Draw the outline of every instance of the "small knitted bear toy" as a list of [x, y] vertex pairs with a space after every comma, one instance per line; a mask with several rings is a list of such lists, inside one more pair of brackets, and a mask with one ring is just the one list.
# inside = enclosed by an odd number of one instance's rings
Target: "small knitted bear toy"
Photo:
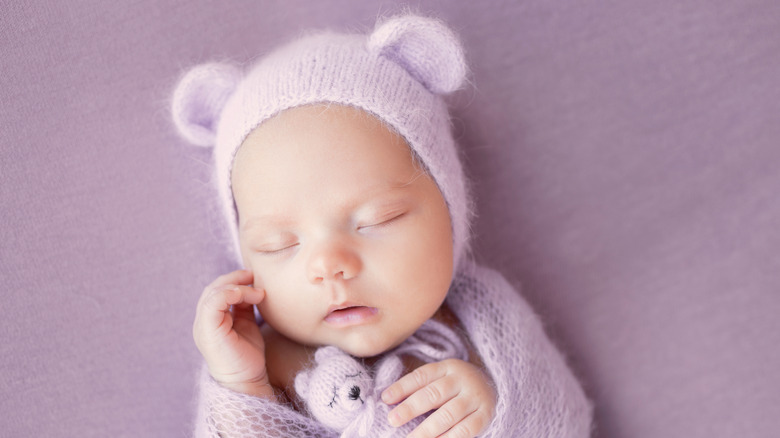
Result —
[[397, 348], [387, 353], [374, 367], [373, 372], [356, 359], [336, 347], [330, 346], [321, 347], [315, 353], [313, 367], [297, 374], [294, 385], [297, 395], [306, 402], [309, 413], [321, 423], [342, 433], [341, 437], [378, 437], [405, 436], [424, 420], [424, 416], [418, 417], [397, 429], [388, 424], [387, 416], [391, 408], [381, 400], [381, 392], [400, 378], [404, 368], [400, 356], [407, 354], [427, 362], [453, 358], [467, 359], [467, 349], [456, 333], [447, 326], [433, 319], [426, 322], [416, 333]]
[[401, 359], [396, 355], [387, 355], [376, 366], [373, 375], [361, 362], [333, 346], [327, 346], [318, 349], [315, 354], [315, 366], [307, 371], [300, 372], [295, 379], [295, 391], [304, 400], [311, 415], [323, 424], [342, 433], [341, 437], [370, 437], [405, 436], [421, 422], [422, 418], [418, 418], [399, 428], [393, 428], [387, 422], [386, 418], [391, 408], [381, 400], [381, 392], [400, 377], [403, 369]]

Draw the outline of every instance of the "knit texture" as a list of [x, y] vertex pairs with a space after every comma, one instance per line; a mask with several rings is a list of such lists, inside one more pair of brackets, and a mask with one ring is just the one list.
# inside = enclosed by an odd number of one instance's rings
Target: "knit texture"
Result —
[[[494, 418], [489, 427], [481, 436], [496, 438], [512, 437], [523, 438], [578, 438], [590, 436], [592, 408], [579, 384], [567, 366], [564, 359], [544, 333], [541, 323], [530, 307], [500, 274], [467, 261], [463, 263], [452, 284], [447, 302], [462, 324], [485, 366], [485, 370], [494, 383], [498, 398]], [[205, 368], [200, 376], [200, 397], [196, 431], [196, 437], [216, 437], [221, 435], [240, 438], [260, 436], [277, 437], [338, 437], [339, 433], [312, 418], [295, 411], [291, 406], [285, 406], [267, 400], [236, 393], [221, 387], [212, 379]]]
[[433, 320], [428, 320], [417, 332], [398, 347], [383, 355], [382, 359], [371, 369], [358, 360], [333, 346], [322, 347], [315, 352], [315, 366], [298, 374], [295, 379], [296, 394], [306, 403], [307, 409], [313, 418], [347, 437], [361, 438], [403, 436], [411, 432], [425, 417], [419, 417], [396, 429], [388, 423], [387, 416], [391, 408], [381, 400], [381, 392], [402, 376], [403, 368], [402, 355], [412, 355], [427, 363], [453, 358], [468, 360], [468, 352], [465, 345], [455, 332], [444, 324]]
[[338, 104], [356, 107], [378, 118], [390, 129], [401, 135], [438, 186], [449, 208], [453, 233], [454, 262], [456, 266], [467, 251], [471, 205], [463, 172], [451, 132], [449, 115], [442, 95], [453, 92], [464, 83], [467, 70], [462, 46], [453, 32], [439, 20], [407, 14], [380, 22], [370, 35], [323, 32], [301, 38], [279, 48], [262, 59], [245, 75], [229, 64], [213, 63], [195, 67], [183, 77], [174, 93], [172, 106], [173, 118], [181, 135], [194, 144], [214, 147], [215, 170], [219, 193], [237, 261], [241, 262], [237, 229], [238, 219], [231, 186], [231, 172], [236, 152], [249, 134], [264, 121], [286, 109], [316, 103]]
[[[333, 346], [319, 348], [315, 354], [315, 366], [298, 374], [295, 379], [296, 394], [305, 401], [308, 413], [316, 420], [344, 436], [369, 437], [388, 435], [393, 432], [386, 420], [389, 408], [381, 399], [381, 392], [401, 376], [403, 369], [401, 359], [396, 355], [388, 354], [371, 370], [361, 362]], [[411, 432], [417, 421], [403, 428], [406, 433]]]

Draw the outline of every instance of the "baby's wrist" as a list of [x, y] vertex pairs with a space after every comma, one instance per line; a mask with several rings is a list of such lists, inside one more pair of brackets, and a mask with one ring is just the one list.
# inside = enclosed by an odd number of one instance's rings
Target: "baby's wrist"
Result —
[[258, 381], [238, 382], [223, 381], [216, 376], [212, 375], [212, 378], [221, 386], [235, 392], [268, 399], [276, 401], [277, 399], [274, 389], [268, 380], [267, 377], [256, 380]]
[[264, 384], [244, 383], [228, 383], [216, 381], [219, 385], [232, 391], [253, 396], [268, 399], [273, 401], [277, 400], [274, 389], [269, 383]]

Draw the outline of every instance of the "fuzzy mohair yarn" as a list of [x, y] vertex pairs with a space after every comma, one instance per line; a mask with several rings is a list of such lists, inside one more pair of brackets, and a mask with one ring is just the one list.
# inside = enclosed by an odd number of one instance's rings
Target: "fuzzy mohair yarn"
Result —
[[457, 267], [468, 247], [471, 210], [466, 181], [451, 130], [449, 114], [443, 96], [460, 88], [466, 79], [467, 70], [462, 46], [453, 32], [439, 20], [406, 14], [381, 21], [369, 35], [323, 32], [300, 38], [268, 54], [244, 74], [235, 66], [223, 63], [211, 63], [195, 67], [182, 78], [175, 91], [172, 105], [173, 119], [181, 135], [193, 144], [213, 147], [218, 189], [236, 255], [240, 259], [237, 212], [231, 188], [231, 171], [236, 152], [249, 134], [264, 121], [287, 109], [317, 103], [349, 105], [371, 114], [404, 138], [413, 152], [437, 184], [449, 208], [453, 234], [454, 263]]
[[309, 413], [322, 424], [340, 433], [345, 437], [383, 437], [407, 435], [425, 419], [421, 416], [399, 428], [393, 428], [386, 420], [391, 408], [381, 400], [381, 392], [402, 376], [403, 368], [401, 356], [410, 354], [427, 363], [453, 358], [468, 360], [468, 352], [465, 345], [455, 332], [444, 324], [431, 319], [427, 321], [417, 332], [398, 347], [383, 355], [382, 359], [372, 368], [334, 346], [321, 347], [315, 353], [313, 366], [299, 373], [294, 380], [296, 394], [305, 402]]

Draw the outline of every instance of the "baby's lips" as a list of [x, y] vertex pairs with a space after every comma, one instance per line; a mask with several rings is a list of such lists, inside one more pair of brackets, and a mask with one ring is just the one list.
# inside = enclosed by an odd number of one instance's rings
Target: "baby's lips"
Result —
[[336, 327], [346, 327], [354, 325], [358, 325], [370, 322], [378, 313], [378, 309], [376, 308], [364, 306], [351, 306], [330, 311], [328, 315], [323, 319], [328, 323]]

